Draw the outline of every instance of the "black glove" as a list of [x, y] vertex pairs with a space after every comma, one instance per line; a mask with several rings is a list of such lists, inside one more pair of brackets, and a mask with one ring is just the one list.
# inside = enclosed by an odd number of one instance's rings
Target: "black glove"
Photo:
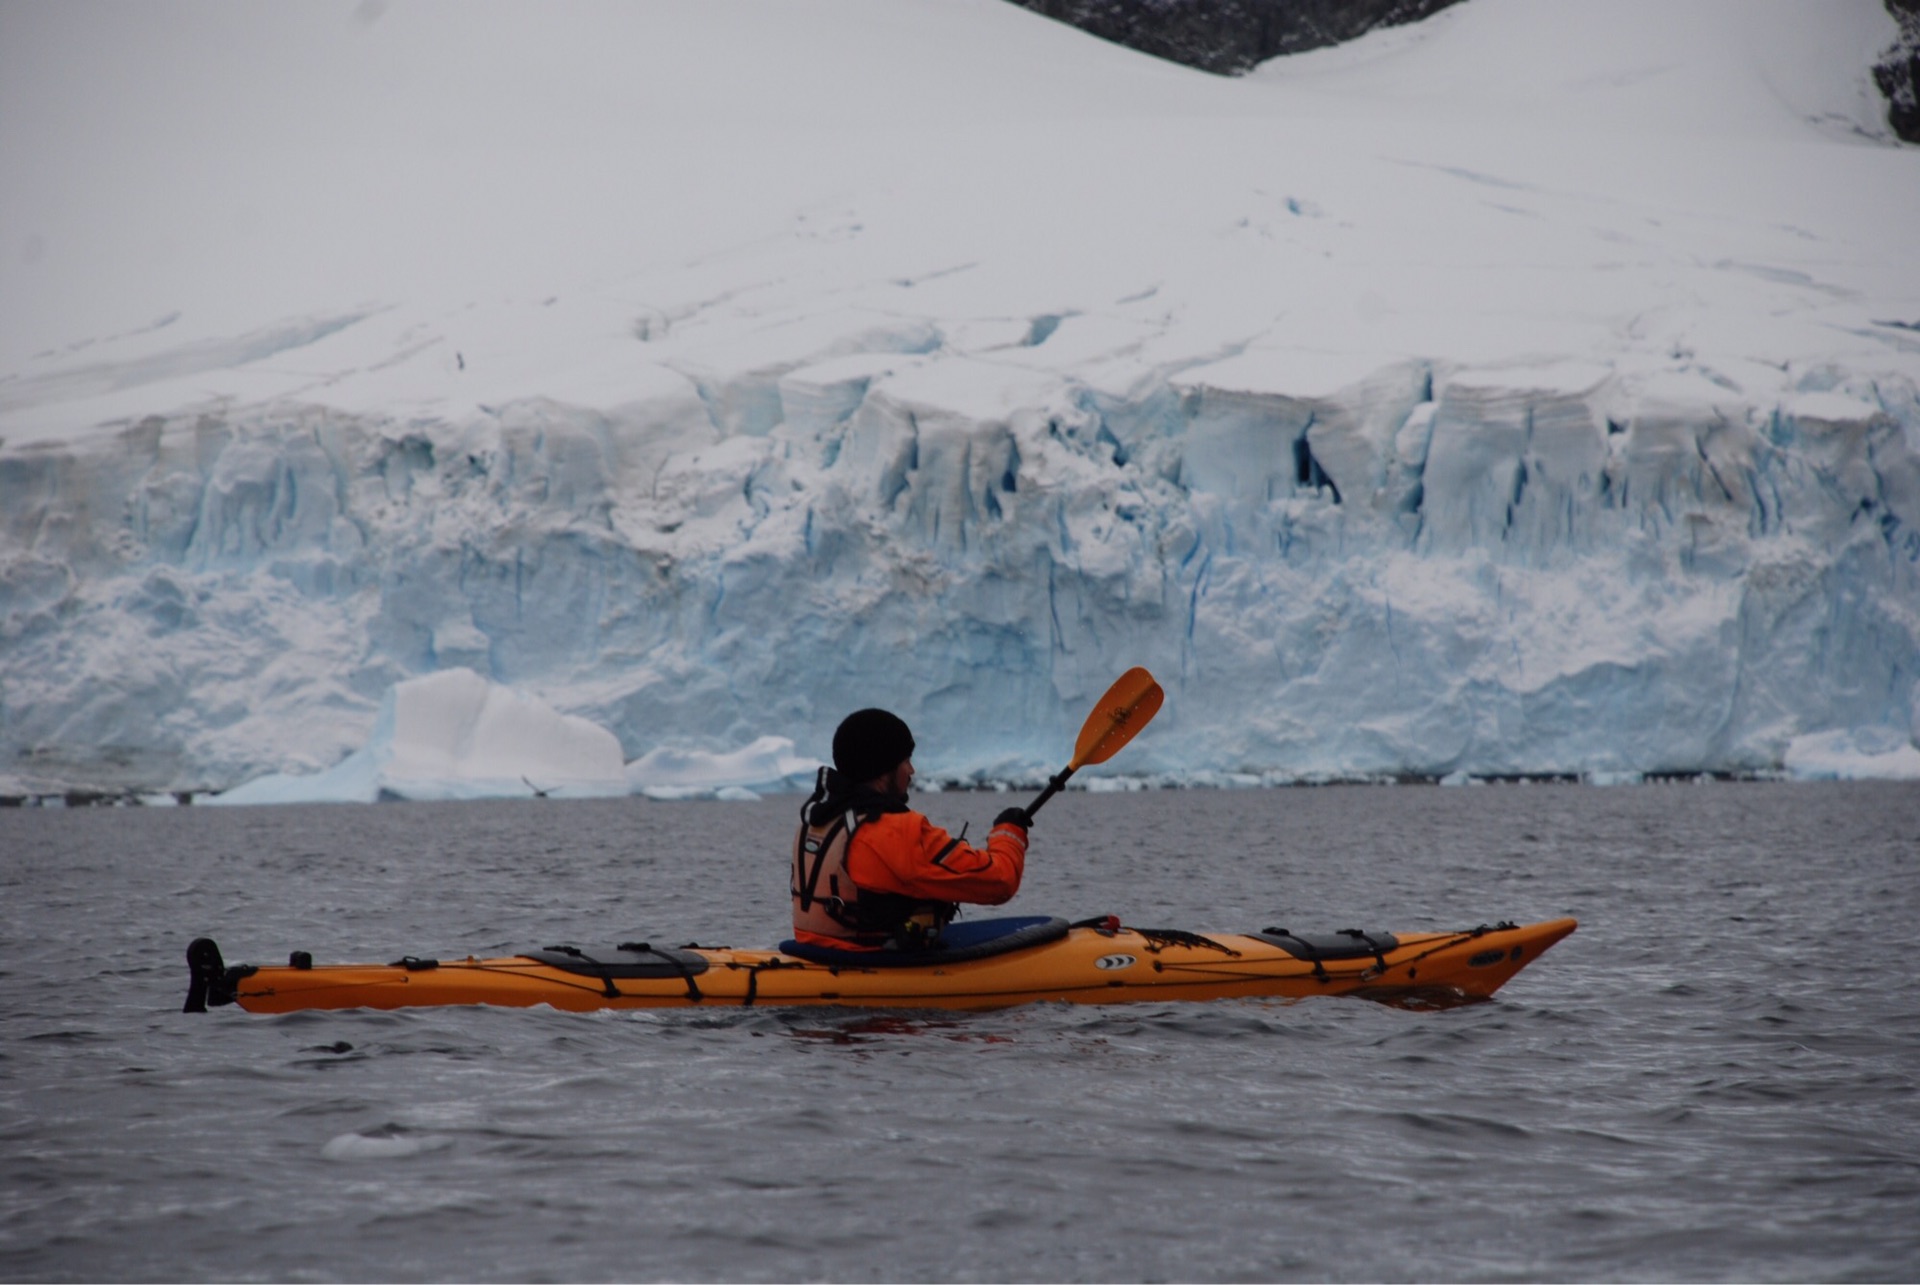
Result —
[[995, 819], [993, 825], [997, 827], [1003, 824], [1011, 824], [1025, 831], [1031, 828], [1033, 821], [1031, 816], [1024, 808], [1016, 807], [1011, 807], [1002, 811]]

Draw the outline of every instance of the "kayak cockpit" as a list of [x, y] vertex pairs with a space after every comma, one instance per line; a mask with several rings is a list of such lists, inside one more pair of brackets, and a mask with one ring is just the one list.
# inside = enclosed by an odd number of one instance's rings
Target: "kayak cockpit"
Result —
[[931, 947], [917, 950], [848, 950], [824, 947], [788, 940], [779, 944], [780, 953], [815, 963], [837, 966], [876, 968], [926, 967], [978, 960], [1055, 942], [1067, 936], [1071, 926], [1066, 919], [1048, 916], [1021, 916], [950, 923]]

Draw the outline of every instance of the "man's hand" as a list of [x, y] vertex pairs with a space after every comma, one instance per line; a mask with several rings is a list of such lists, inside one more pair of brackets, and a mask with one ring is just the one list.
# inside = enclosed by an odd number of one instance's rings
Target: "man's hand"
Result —
[[1025, 831], [1031, 828], [1033, 821], [1032, 816], [1022, 807], [1011, 807], [1002, 811], [995, 819], [993, 823], [995, 827], [1005, 824], [1011, 824]]

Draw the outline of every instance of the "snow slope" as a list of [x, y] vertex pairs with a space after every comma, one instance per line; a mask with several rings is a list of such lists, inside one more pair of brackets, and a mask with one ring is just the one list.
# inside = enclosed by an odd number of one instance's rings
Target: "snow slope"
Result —
[[465, 667], [613, 730], [625, 753], [728, 753], [775, 736], [817, 755], [848, 708], [887, 703], [917, 726], [929, 776], [1009, 776], [1055, 766], [1091, 700], [1124, 667], [1146, 663], [1169, 689], [1166, 713], [1112, 768], [1177, 776], [1770, 770], [1813, 734], [1914, 741], [1920, 697], [1920, 152], [1888, 142], [1865, 70], [1894, 28], [1875, 0], [1616, 0], [1603, 6], [1472, 0], [1431, 20], [1222, 80], [1131, 54], [995, 0], [687, 0], [551, 5], [351, 3], [0, 6], [0, 790], [227, 787], [268, 771], [318, 771], [368, 743], [383, 694], [409, 677]]

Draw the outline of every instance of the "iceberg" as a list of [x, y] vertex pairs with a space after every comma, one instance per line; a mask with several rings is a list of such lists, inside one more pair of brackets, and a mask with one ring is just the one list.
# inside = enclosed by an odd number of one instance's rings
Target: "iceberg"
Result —
[[[1920, 693], [1920, 153], [1889, 139], [1866, 72], [1894, 29], [1880, 6], [1629, 0], [1587, 7], [1484, 0], [1226, 81], [1145, 59], [1010, 6], [897, 0], [901, 20], [875, 27], [860, 4], [604, 7], [551, 15], [484, 1], [451, 57], [439, 9], [398, 5], [355, 21], [325, 6], [283, 6], [242, 26], [212, 14], [195, 43], [143, 10], [108, 50], [62, 8], [0, 46], [0, 142], [12, 160], [0, 219], [0, 787], [0, 795], [230, 791], [228, 799], [622, 792], [712, 794], [780, 788], [850, 709], [888, 705], [915, 727], [924, 779], [946, 784], [1039, 780], [1060, 764], [1091, 701], [1130, 665], [1153, 669], [1169, 697], [1155, 728], [1085, 784], [1570, 775], [1592, 780], [1778, 771], [1838, 727], [1914, 729]], [[206, 140], [204, 173], [118, 195], [177, 136]], [[370, 56], [418, 69], [345, 99], [326, 90]], [[289, 60], [285, 100], [256, 101], [248, 61]], [[1904, 771], [1898, 747], [1853, 755], [1850, 770]], [[116, 68], [156, 93], [100, 98]], [[456, 113], [472, 149], [438, 146]], [[27, 74], [87, 59], [97, 75]]]
[[384, 697], [369, 743], [329, 770], [313, 774], [276, 773], [256, 778], [205, 801], [221, 805], [305, 802], [358, 802], [548, 796], [575, 798], [625, 794], [628, 789], [617, 738], [584, 718], [560, 714], [536, 698], [490, 682], [470, 670], [458, 667], [396, 684]]

